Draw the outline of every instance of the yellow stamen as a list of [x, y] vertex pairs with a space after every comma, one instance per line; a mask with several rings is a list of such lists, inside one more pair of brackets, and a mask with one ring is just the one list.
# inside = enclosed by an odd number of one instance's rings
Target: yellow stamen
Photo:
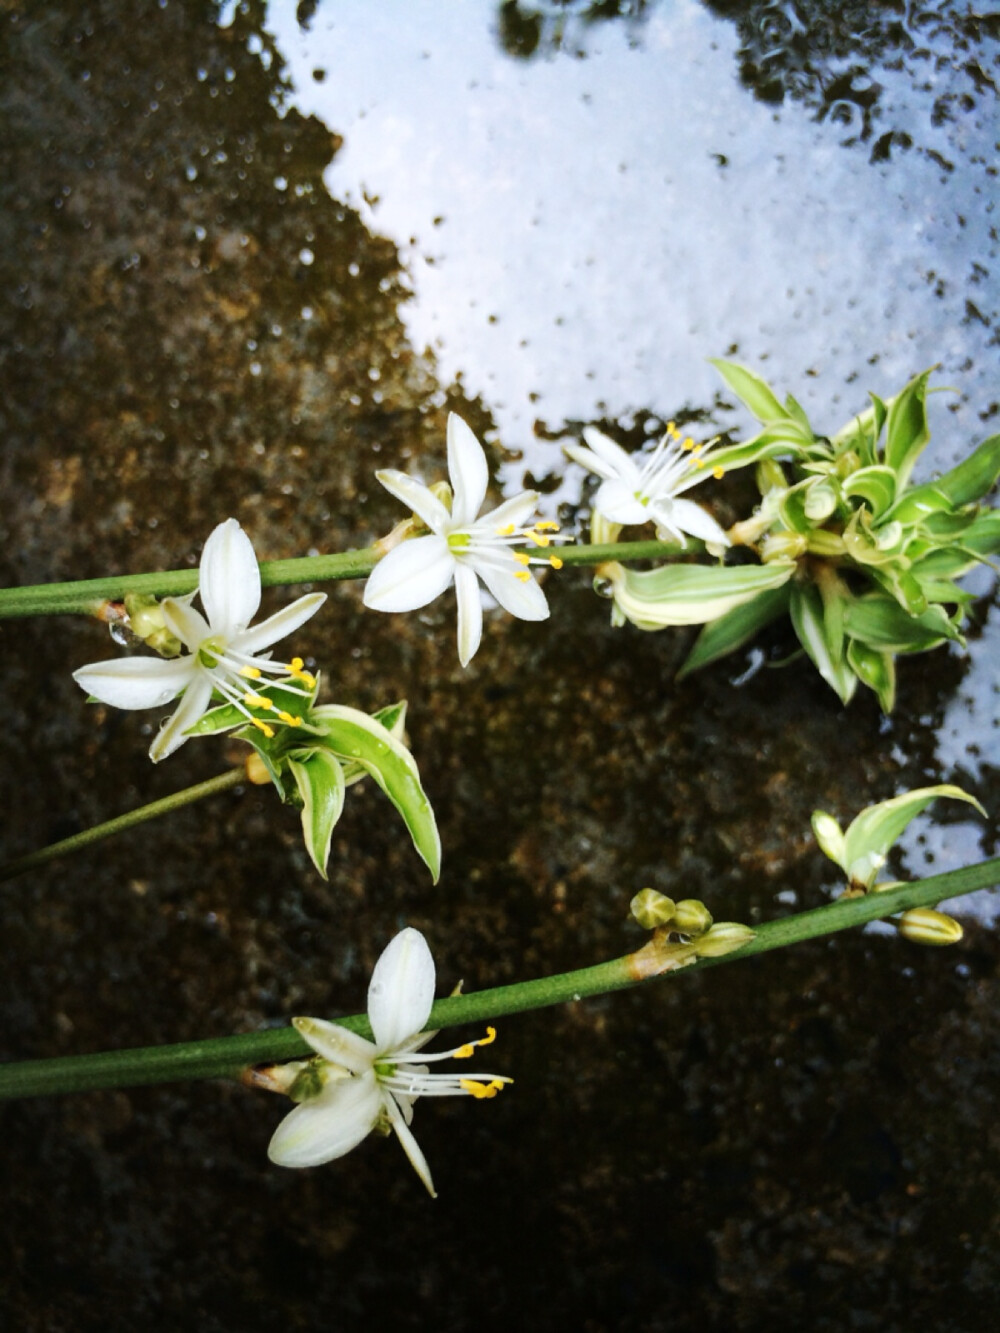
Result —
[[562, 559], [554, 555], [549, 557], [549, 563], [551, 567], [557, 570], [561, 569], [564, 563]]
[[460, 1086], [463, 1090], [477, 1099], [490, 1099], [496, 1096], [497, 1092], [502, 1088], [503, 1084], [500, 1080], [496, 1079], [487, 1084], [479, 1083], [472, 1080], [461, 1079]]
[[665, 430], [665, 434], [675, 439], [680, 439], [681, 434], [673, 420], [670, 420], [667, 424]]
[[540, 547], [545, 547], [551, 544], [551, 539], [546, 536], [529, 529], [524, 533], [532, 543]]
[[274, 735], [274, 730], [260, 719], [254, 718], [250, 721], [264, 734], [267, 739], [273, 739]]
[[534, 527], [536, 531], [559, 531], [559, 523], [549, 520], [545, 520], [536, 523]]
[[529, 581], [531, 577], [530, 573], [527, 569], [515, 571], [515, 578], [523, 582]]
[[245, 678], [252, 679], [259, 679], [262, 674], [261, 670], [258, 668], [250, 666], [245, 666], [240, 669], [239, 674]]
[[304, 669], [304, 663], [302, 657], [294, 657], [289, 664], [289, 674], [310, 689], [315, 686], [315, 677], [310, 673]]
[[478, 1039], [464, 1045], [456, 1050], [453, 1054], [453, 1058], [457, 1059], [470, 1058], [477, 1047], [483, 1046], [491, 1044], [496, 1040], [497, 1032], [494, 1026], [487, 1025], [487, 1034], [484, 1038]]
[[515, 525], [512, 523], [497, 529], [497, 534], [501, 536], [506, 536], [513, 535], [515, 531]]
[[530, 557], [527, 553], [515, 552], [514, 557], [515, 561], [526, 566], [530, 564]]
[[713, 476], [716, 480], [721, 479], [724, 475], [724, 468], [720, 465], [716, 465], [712, 470]]
[[279, 711], [277, 715], [280, 721], [289, 726], [296, 727], [302, 725], [302, 718], [291, 714], [285, 711]]
[[243, 701], [250, 707], [254, 707], [269, 710], [275, 707], [274, 701], [267, 697], [250, 692], [246, 692], [243, 697]]

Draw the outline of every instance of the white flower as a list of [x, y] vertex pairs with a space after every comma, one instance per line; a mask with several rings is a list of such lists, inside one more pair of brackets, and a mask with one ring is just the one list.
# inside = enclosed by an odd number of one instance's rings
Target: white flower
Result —
[[604, 479], [594, 498], [594, 508], [607, 519], [622, 525], [633, 525], [653, 521], [660, 540], [675, 540], [684, 545], [684, 532], [716, 545], [729, 546], [729, 540], [721, 526], [699, 505], [677, 497], [709, 476], [722, 477], [722, 468], [706, 469], [710, 446], [697, 446], [670, 422], [663, 438], [641, 466], [615, 442], [593, 427], [585, 427], [583, 434], [590, 448], [567, 444], [564, 451], [577, 462]]
[[519, 619], [541, 621], [550, 614], [543, 591], [531, 577], [528, 564], [542, 562], [560, 568], [558, 556], [533, 559], [512, 549], [516, 545], [548, 546], [552, 538], [545, 534], [559, 525], [545, 521], [526, 529], [520, 525], [537, 508], [538, 492], [522, 492], [481, 518], [476, 518], [487, 491], [488, 469], [484, 451], [467, 423], [450, 413], [447, 430], [448, 465], [453, 497], [450, 511], [426, 484], [394, 469], [378, 471], [375, 476], [388, 491], [409, 507], [430, 530], [430, 535], [404, 541], [380, 561], [366, 583], [364, 605], [384, 612], [404, 612], [425, 606], [455, 582], [458, 611], [458, 641], [460, 662], [466, 667], [481, 643], [482, 611], [477, 576], [501, 606]]
[[370, 1041], [337, 1024], [313, 1018], [294, 1018], [295, 1027], [326, 1064], [321, 1066], [322, 1088], [286, 1115], [271, 1139], [267, 1154], [278, 1166], [299, 1167], [318, 1165], [345, 1155], [375, 1129], [394, 1130], [411, 1162], [432, 1197], [436, 1197], [428, 1165], [410, 1129], [414, 1103], [419, 1096], [469, 1095], [479, 1099], [493, 1097], [510, 1078], [488, 1074], [429, 1074], [426, 1062], [470, 1057], [477, 1046], [488, 1044], [496, 1037], [491, 1027], [486, 1038], [446, 1052], [416, 1055], [435, 1034], [422, 1031], [432, 1008], [436, 972], [428, 945], [420, 932], [408, 927], [394, 937], [376, 963], [368, 990], [368, 1016], [375, 1040]]
[[[164, 598], [159, 607], [167, 627], [186, 647], [189, 653], [170, 660], [158, 657], [133, 657], [86, 665], [73, 673], [74, 678], [92, 697], [123, 710], [160, 707], [182, 694], [181, 703], [153, 741], [149, 754], [156, 763], [184, 744], [188, 732], [211, 706], [214, 693], [235, 706], [266, 735], [274, 735], [270, 726], [250, 713], [248, 707], [273, 709], [272, 701], [248, 688], [248, 684], [269, 675], [281, 680], [283, 688], [306, 693], [316, 684], [298, 657], [289, 664], [271, 661], [266, 649], [305, 623], [327, 598], [316, 592], [302, 597], [253, 628], [248, 625], [260, 604], [261, 587], [259, 570], [252, 544], [235, 519], [228, 519], [214, 528], [201, 554], [198, 592], [179, 598]], [[274, 709], [273, 719], [294, 726], [297, 719]], [[199, 592], [208, 619], [192, 607], [192, 600]], [[289, 680], [299, 681], [304, 689], [288, 685]]]

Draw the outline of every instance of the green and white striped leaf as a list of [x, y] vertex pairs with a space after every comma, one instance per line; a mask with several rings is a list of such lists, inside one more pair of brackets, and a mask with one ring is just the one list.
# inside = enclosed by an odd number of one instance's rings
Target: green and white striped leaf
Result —
[[345, 791], [345, 783], [342, 765], [335, 755], [324, 749], [316, 749], [311, 752], [297, 752], [295, 757], [289, 756], [287, 762], [302, 801], [301, 821], [306, 849], [321, 876], [327, 878], [327, 867], [333, 830], [342, 813]]
[[436, 883], [440, 875], [441, 844], [433, 811], [421, 784], [416, 763], [408, 749], [377, 721], [361, 711], [339, 705], [323, 705], [313, 710], [313, 719], [323, 730], [324, 746], [346, 762], [358, 765], [373, 778], [399, 811], [410, 834], [415, 848], [427, 865]]
[[857, 497], [866, 503], [871, 510], [873, 517], [878, 518], [893, 504], [896, 494], [896, 474], [888, 467], [879, 465], [861, 468], [853, 473], [844, 481], [842, 489], [845, 497]]
[[885, 462], [897, 474], [897, 486], [900, 491], [906, 486], [914, 464], [930, 439], [930, 433], [926, 413], [927, 382], [931, 371], [927, 370], [914, 377], [901, 392], [889, 401], [886, 422]]
[[830, 597], [826, 604], [814, 584], [802, 584], [792, 587], [789, 609], [793, 625], [800, 642], [822, 677], [834, 690], [846, 705], [855, 693], [857, 679], [847, 664], [845, 654], [843, 616], [844, 602], [840, 597]]
[[983, 808], [977, 800], [957, 786], [949, 784], [938, 785], [913, 790], [867, 808], [859, 814], [846, 830], [844, 841], [844, 858], [841, 865], [848, 875], [870, 885], [878, 869], [869, 868], [877, 861], [882, 862], [891, 847], [914, 818], [936, 799], [943, 798], [962, 800], [974, 806], [981, 814], [985, 815]]
[[751, 640], [761, 629], [787, 613], [791, 586], [787, 582], [780, 587], [767, 590], [705, 625], [676, 677], [679, 681], [689, 674], [738, 649]]
[[601, 572], [609, 579], [616, 606], [626, 618], [640, 629], [654, 631], [670, 626], [701, 624], [715, 620], [766, 591], [780, 587], [789, 580], [795, 568], [794, 562], [777, 561], [769, 564], [737, 566], [666, 565], [650, 571], [634, 571], [616, 563], [603, 566]]
[[765, 424], [789, 419], [790, 413], [780, 402], [765, 381], [738, 363], [721, 359], [709, 358], [727, 384], [758, 420]]
[[891, 597], [883, 593], [872, 593], [849, 601], [845, 608], [844, 627], [847, 634], [878, 650], [896, 653], [923, 651], [937, 646], [946, 639], [960, 643], [964, 642], [961, 635], [939, 604], [931, 606], [921, 616], [911, 616]]
[[874, 649], [858, 640], [850, 639], [847, 643], [846, 655], [848, 664], [861, 683], [876, 693], [883, 713], [888, 716], [894, 707], [896, 683], [895, 661], [892, 654]]

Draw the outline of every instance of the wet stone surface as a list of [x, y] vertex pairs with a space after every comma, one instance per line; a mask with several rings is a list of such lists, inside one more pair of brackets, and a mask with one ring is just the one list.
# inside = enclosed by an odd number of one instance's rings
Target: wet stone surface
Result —
[[[1, 1322], [12, 1329], [360, 1330], [386, 1311], [401, 1329], [987, 1329], [1000, 1271], [996, 1242], [998, 1049], [996, 935], [971, 920], [961, 947], [941, 953], [862, 933], [502, 1023], [492, 1062], [516, 1083], [495, 1102], [421, 1102], [414, 1123], [441, 1197], [428, 1201], [395, 1141], [370, 1140], [342, 1162], [300, 1174], [269, 1166], [264, 1149], [286, 1103], [219, 1081], [3, 1105]], [[584, 572], [550, 577], [551, 622], [537, 627], [488, 612], [482, 649], [467, 673], [458, 668], [451, 597], [409, 617], [364, 613], [358, 584], [329, 585], [330, 602], [294, 643], [324, 670], [325, 698], [367, 709], [407, 697], [409, 738], [441, 825], [445, 871], [433, 887], [391, 808], [369, 782], [350, 789], [324, 884], [304, 854], [296, 816], [263, 788], [242, 788], [1, 888], [0, 1050], [10, 1060], [220, 1036], [307, 1015], [357, 1012], [378, 952], [404, 922], [428, 934], [443, 994], [461, 977], [470, 991], [599, 961], [640, 945], [627, 902], [642, 885], [706, 901], [717, 917], [753, 921], [825, 901], [834, 881], [807, 831], [816, 806], [848, 817], [861, 805], [941, 777], [934, 734], [968, 667], [946, 652], [902, 664], [900, 713], [888, 729], [869, 697], [846, 710], [803, 665], [759, 670], [736, 689], [746, 656], [674, 685], [687, 638], [613, 629]], [[260, 5], [219, 28], [212, 4], [4, 6], [2, 40], [0, 581], [5, 585], [192, 564], [214, 523], [236, 515], [265, 559], [364, 545], [400, 517], [371, 474], [387, 463], [439, 475], [449, 407], [488, 433], [489, 407], [439, 382], [433, 358], [410, 347], [399, 311], [408, 289], [395, 249], [325, 190], [321, 174], [340, 142], [321, 122], [280, 110], [280, 53], [266, 67], [246, 47], [250, 31], [267, 47]], [[68, 672], [117, 651], [97, 623], [63, 618], [0, 625], [4, 712], [0, 839], [5, 860], [221, 771], [238, 747], [195, 741], [155, 769], [145, 756], [155, 716], [86, 706]], [[997, 771], [984, 763], [967, 783], [989, 809], [999, 809]], [[763, 646], [774, 661], [791, 646], [778, 630]], [[971, 654], [989, 610], [975, 608]]]

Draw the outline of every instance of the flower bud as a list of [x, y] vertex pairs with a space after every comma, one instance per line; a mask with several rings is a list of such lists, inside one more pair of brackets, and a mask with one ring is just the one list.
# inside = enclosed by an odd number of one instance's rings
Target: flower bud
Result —
[[937, 910], [928, 908], [915, 908], [904, 912], [897, 923], [901, 934], [912, 942], [924, 945], [941, 946], [957, 943], [962, 937], [963, 929], [959, 922], [948, 915]]
[[630, 913], [644, 930], [652, 930], [672, 922], [675, 914], [675, 904], [673, 900], [651, 888], [647, 887], [638, 892], [630, 902]]
[[256, 751], [252, 751], [246, 758], [245, 767], [246, 775], [249, 782], [255, 785], [265, 785], [271, 781], [271, 775], [264, 761]]
[[766, 458], [759, 461], [756, 466], [755, 475], [756, 483], [761, 496], [772, 490], [787, 490], [788, 483], [781, 465], [776, 459]]
[[845, 543], [839, 534], [822, 528], [818, 528], [811, 531], [807, 537], [807, 548], [810, 554], [822, 557], [836, 558], [842, 556], [845, 550]]
[[698, 957], [719, 957], [743, 947], [754, 938], [755, 932], [745, 924], [733, 922], [724, 922], [711, 925], [707, 933], [692, 943]]
[[676, 904], [673, 923], [673, 929], [682, 934], [691, 937], [702, 936], [712, 925], [713, 919], [711, 914], [702, 902], [698, 900], [683, 900]]
[[845, 849], [844, 835], [839, 823], [833, 816], [822, 810], [817, 810], [812, 813], [811, 822], [814, 835], [819, 846], [824, 854], [844, 869]]
[[763, 562], [767, 563], [777, 560], [794, 559], [804, 553], [807, 547], [807, 540], [804, 535], [791, 532], [784, 531], [766, 535], [760, 545], [760, 554]]

